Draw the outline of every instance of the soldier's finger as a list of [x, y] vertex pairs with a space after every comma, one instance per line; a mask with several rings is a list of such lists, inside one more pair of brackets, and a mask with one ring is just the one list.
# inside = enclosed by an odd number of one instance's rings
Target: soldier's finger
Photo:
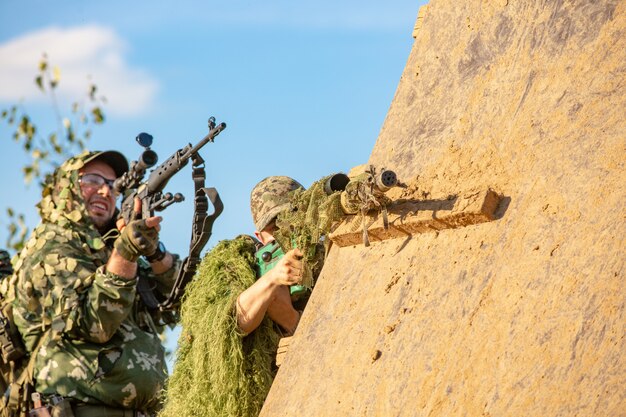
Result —
[[135, 220], [140, 218], [141, 216], [141, 210], [142, 206], [141, 201], [138, 197], [135, 197], [133, 211], [131, 220]]
[[289, 268], [289, 273], [292, 273], [293, 270], [297, 271], [301, 269], [302, 267], [302, 262], [294, 259], [293, 258], [291, 259], [287, 258], [286, 260], [285, 258], [285, 266]]
[[116, 226], [118, 229], [118, 230], [122, 231], [126, 225], [125, 220], [122, 218], [118, 218], [116, 222]]
[[152, 228], [156, 228], [159, 232], [160, 230], [160, 224], [162, 220], [162, 216], [155, 216], [147, 219], [146, 219], [145, 223], [147, 227]]

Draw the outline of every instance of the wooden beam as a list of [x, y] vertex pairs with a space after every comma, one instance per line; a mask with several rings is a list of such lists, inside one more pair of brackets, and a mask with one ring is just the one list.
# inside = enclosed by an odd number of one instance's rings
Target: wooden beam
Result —
[[288, 351], [292, 336], [288, 337], [284, 337], [279, 340], [279, 342], [276, 355], [276, 366], [279, 367], [281, 366]]
[[[494, 220], [494, 215], [502, 197], [490, 189], [482, 192], [468, 193], [464, 195], [452, 196], [442, 200], [397, 200], [388, 206], [388, 219], [389, 227], [385, 231], [381, 212], [366, 216], [365, 219], [370, 241], [380, 241], [397, 238], [405, 238], [411, 235], [448, 229], [452, 229]], [[362, 216], [354, 215], [346, 218], [329, 236], [332, 242], [341, 247], [362, 244]]]

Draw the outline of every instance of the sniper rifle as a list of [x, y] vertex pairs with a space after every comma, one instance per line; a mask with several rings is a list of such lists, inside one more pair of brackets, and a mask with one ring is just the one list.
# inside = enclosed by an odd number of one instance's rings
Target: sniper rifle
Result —
[[[378, 209], [382, 211], [385, 225], [387, 224], [386, 207], [390, 200], [384, 194], [399, 184], [394, 171], [382, 169], [378, 174], [372, 165], [367, 171], [351, 180], [346, 174], [340, 173], [328, 177], [324, 183], [324, 192], [328, 195], [340, 191], [341, 209], [345, 215], [351, 215], [359, 213], [366, 214], [369, 210]], [[255, 257], [258, 275], [260, 277], [272, 269], [285, 254], [284, 250], [275, 239], [257, 250]], [[294, 301], [307, 292], [308, 288], [303, 285], [291, 285], [290, 294]], [[366, 229], [364, 225], [363, 237], [365, 246], [369, 246], [369, 241]], [[291, 242], [295, 248], [295, 236], [292, 235]], [[319, 250], [315, 245], [314, 250]]]

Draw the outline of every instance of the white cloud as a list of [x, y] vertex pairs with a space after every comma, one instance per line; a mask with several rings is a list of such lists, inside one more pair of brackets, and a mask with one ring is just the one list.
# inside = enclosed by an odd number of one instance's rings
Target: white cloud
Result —
[[29, 101], [41, 101], [47, 99], [38, 90], [34, 82], [37, 71], [37, 65], [44, 52], [48, 56], [50, 64], [61, 69], [61, 79], [56, 93], [59, 99], [76, 99], [84, 97], [90, 81], [98, 85], [98, 91], [106, 97], [105, 113], [132, 116], [145, 111], [153, 100], [158, 88], [158, 82], [144, 70], [130, 67], [125, 60], [124, 53], [127, 48], [123, 40], [112, 30], [103, 26], [89, 25], [85, 26], [65, 28], [51, 27], [38, 30], [0, 44], [0, 101], [14, 102], [23, 99]]

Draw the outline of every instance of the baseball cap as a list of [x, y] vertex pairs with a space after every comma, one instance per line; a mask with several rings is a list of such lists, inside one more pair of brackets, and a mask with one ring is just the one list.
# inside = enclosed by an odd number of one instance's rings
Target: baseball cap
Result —
[[95, 151], [90, 153], [84, 161], [86, 163], [98, 160], [104, 162], [108, 165], [112, 167], [117, 177], [121, 176], [129, 170], [129, 165], [127, 160], [125, 156], [119, 152], [110, 150], [112, 151]]

